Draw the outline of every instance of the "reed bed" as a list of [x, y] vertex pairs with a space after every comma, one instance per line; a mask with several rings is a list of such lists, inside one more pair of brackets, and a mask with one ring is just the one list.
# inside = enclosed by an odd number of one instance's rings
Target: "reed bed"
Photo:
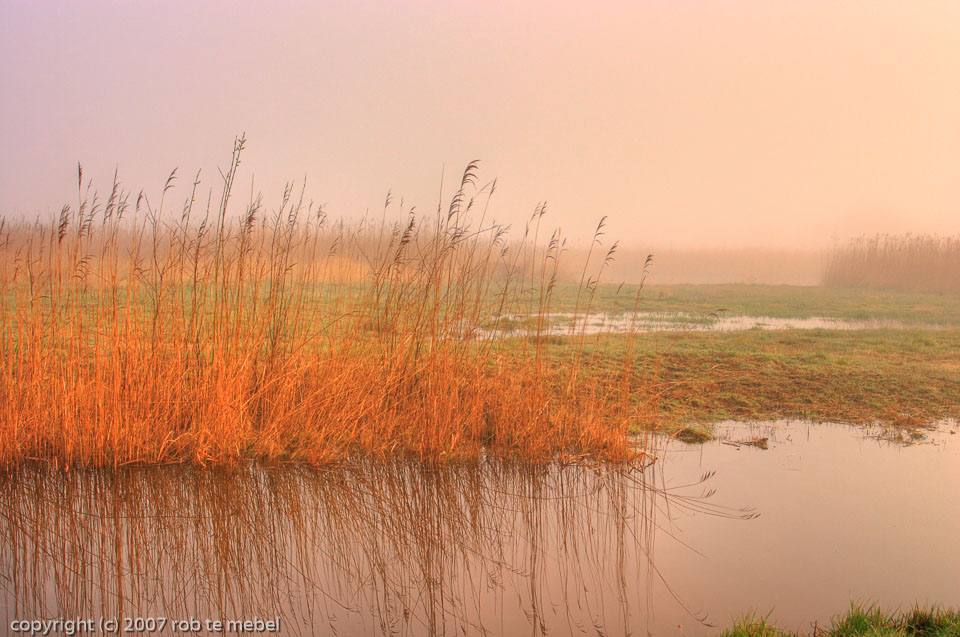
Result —
[[929, 292], [960, 292], [960, 235], [949, 237], [907, 234], [863, 236], [836, 247], [828, 257], [823, 279], [825, 285], [844, 287], [867, 287]]
[[[117, 182], [102, 202], [78, 170], [79, 200], [49, 223], [1, 223], [0, 234], [0, 466], [46, 458], [64, 466], [115, 466], [131, 463], [233, 464], [243, 459], [329, 463], [352, 457], [405, 457], [441, 462], [490, 454], [542, 461], [565, 457], [623, 460], [637, 456], [627, 432], [638, 417], [629, 355], [618, 372], [598, 380], [580, 372], [585, 335], [574, 336], [568, 356], [546, 358], [544, 329], [564, 243], [558, 231], [541, 238], [542, 205], [534, 212], [521, 238], [489, 219], [488, 204], [496, 183], [479, 184], [476, 163], [469, 164], [449, 202], [427, 216], [387, 199], [380, 221], [334, 221], [290, 185], [273, 210], [252, 194], [241, 215], [234, 212], [231, 195], [245, 140], [238, 138], [218, 196], [201, 194], [199, 175], [182, 207], [171, 212], [165, 199], [177, 176], [172, 173], [156, 205], [142, 194], [133, 199]], [[599, 277], [616, 246], [591, 252], [582, 272], [576, 312], [588, 313]], [[499, 318], [519, 311], [535, 317], [522, 336], [504, 340]]]

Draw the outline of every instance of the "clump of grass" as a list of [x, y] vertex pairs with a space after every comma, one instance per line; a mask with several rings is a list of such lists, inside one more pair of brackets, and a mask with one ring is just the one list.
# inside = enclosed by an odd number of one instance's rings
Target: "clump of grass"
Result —
[[[79, 176], [78, 207], [65, 206], [54, 222], [5, 225], [0, 231], [0, 428], [0, 466], [42, 457], [67, 466], [181, 462], [229, 464], [247, 458], [327, 463], [353, 456], [405, 456], [433, 462], [492, 453], [543, 461], [561, 454], [622, 460], [635, 454], [626, 434], [637, 417], [628, 397], [635, 391], [630, 357], [624, 357], [621, 369], [601, 382], [581, 373], [577, 354], [547, 364], [543, 357], [544, 331], [564, 242], [558, 231], [542, 246], [538, 231], [545, 209], [538, 207], [521, 239], [509, 240], [506, 228], [491, 221], [486, 211], [495, 183], [479, 184], [476, 162], [468, 165], [449, 204], [424, 217], [400, 205], [401, 222], [389, 223], [387, 213], [397, 209], [388, 195], [381, 223], [334, 221], [290, 185], [274, 210], [254, 195], [239, 218], [229, 212], [244, 139], [238, 139], [218, 197], [201, 195], [199, 175], [183, 207], [173, 214], [164, 200], [177, 175], [171, 174], [156, 205], [141, 192], [133, 201], [116, 180], [105, 202]], [[496, 319], [520, 312], [537, 317], [510, 348], [501, 346], [501, 336], [516, 325]], [[588, 311], [599, 272], [586, 270], [577, 303]]]
[[846, 615], [835, 617], [829, 630], [831, 634], [841, 637], [870, 634], [897, 634], [895, 627], [895, 620], [877, 607], [865, 607], [853, 604]]
[[949, 237], [907, 234], [903, 235], [887, 235], [863, 236], [835, 248], [829, 256], [823, 278], [823, 284], [832, 286], [882, 288], [917, 291], [960, 292], [960, 235]]
[[892, 613], [876, 606], [865, 606], [857, 604], [852, 604], [847, 614], [834, 618], [830, 628], [822, 634], [832, 637], [856, 637], [866, 635], [879, 635], [895, 637], [943, 637], [960, 635], [960, 612], [953, 609], [944, 609], [937, 607], [922, 608], [918, 606], [905, 613]]
[[672, 434], [671, 437], [689, 444], [701, 444], [712, 439], [713, 436], [709, 429], [703, 426], [695, 425], [689, 425], [681, 428]]
[[960, 611], [951, 608], [945, 609], [936, 606], [924, 608], [918, 606], [905, 613], [888, 612], [878, 607], [851, 604], [850, 610], [845, 614], [835, 617], [827, 628], [817, 626], [809, 633], [784, 631], [767, 622], [767, 618], [758, 618], [753, 614], [749, 614], [735, 622], [733, 626], [723, 631], [722, 637], [797, 637], [808, 634], [814, 637], [955, 637], [960, 634]]
[[755, 613], [751, 612], [741, 618], [737, 619], [732, 626], [721, 633], [722, 637], [789, 637], [789, 633], [785, 632], [768, 622], [768, 617], [757, 617]]
[[945, 610], [938, 607], [928, 608], [922, 608], [918, 606], [899, 618], [899, 628], [907, 635], [914, 635], [928, 637], [943, 637], [960, 635], [960, 610], [949, 609]]

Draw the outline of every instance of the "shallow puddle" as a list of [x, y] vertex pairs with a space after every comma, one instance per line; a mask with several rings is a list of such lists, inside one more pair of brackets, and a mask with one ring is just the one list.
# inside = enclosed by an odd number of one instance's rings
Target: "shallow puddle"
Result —
[[869, 436], [878, 432], [842, 426], [778, 423], [767, 425], [720, 425], [721, 439], [697, 447], [671, 441], [652, 468], [630, 470], [555, 466], [537, 467], [489, 462], [434, 471], [403, 463], [321, 471], [249, 468], [229, 474], [168, 468], [66, 473], [34, 469], [4, 476], [0, 499], [0, 619], [5, 627], [16, 618], [149, 617], [219, 619], [279, 618], [283, 634], [687, 634], [717, 634], [736, 615], [755, 608], [784, 627], [809, 629], [811, 620], [825, 621], [856, 599], [903, 607], [917, 602], [955, 604], [960, 596], [960, 501], [960, 436], [948, 425], [909, 447]]
[[[559, 336], [584, 334], [681, 331], [712, 332], [726, 332], [758, 329], [767, 330], [795, 329], [800, 330], [819, 329], [842, 330], [893, 329], [943, 329], [939, 326], [910, 324], [888, 319], [859, 320], [821, 317], [793, 318], [713, 314], [639, 312], [618, 314], [598, 313], [576, 315], [569, 313], [552, 313], [544, 316], [541, 331], [544, 335]], [[523, 336], [536, 332], [537, 318], [526, 315], [510, 315], [505, 318], [496, 330], [491, 329], [477, 330], [474, 335], [480, 338]], [[512, 327], [522, 323], [522, 327]]]

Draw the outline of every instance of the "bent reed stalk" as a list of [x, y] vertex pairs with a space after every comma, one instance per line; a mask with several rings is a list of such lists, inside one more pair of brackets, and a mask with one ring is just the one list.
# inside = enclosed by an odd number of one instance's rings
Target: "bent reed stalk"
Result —
[[[227, 213], [245, 139], [237, 139], [218, 201], [198, 202], [199, 174], [179, 215], [164, 211], [164, 200], [176, 177], [168, 179], [157, 208], [141, 193], [133, 203], [115, 178], [109, 198], [102, 204], [79, 172], [79, 207], [66, 206], [52, 223], [3, 224], [0, 237], [0, 465], [11, 467], [34, 459], [52, 460], [63, 466], [115, 466], [132, 463], [234, 464], [247, 459], [324, 464], [357, 456], [406, 457], [433, 462], [496, 455], [543, 461], [564, 457], [622, 460], [637, 456], [628, 429], [638, 418], [630, 359], [626, 356], [618, 376], [599, 381], [577, 372], [583, 357], [546, 358], [542, 336], [564, 242], [557, 231], [543, 247], [536, 244], [543, 207], [536, 210], [521, 240], [509, 240], [506, 228], [487, 220], [487, 206], [496, 183], [479, 186], [476, 163], [469, 164], [448, 206], [425, 218], [401, 207], [404, 223], [388, 223], [389, 195], [381, 223], [333, 221], [288, 185], [278, 208], [270, 211], [254, 196], [238, 220]], [[511, 311], [537, 316], [522, 338], [498, 324]], [[587, 308], [597, 280], [587, 277], [580, 290]]]

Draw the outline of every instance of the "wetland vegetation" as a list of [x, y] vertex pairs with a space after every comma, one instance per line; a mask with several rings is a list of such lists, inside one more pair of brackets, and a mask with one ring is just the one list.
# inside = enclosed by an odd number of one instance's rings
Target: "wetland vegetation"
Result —
[[[631, 356], [625, 357], [617, 381], [583, 374], [582, 337], [563, 358], [547, 361], [540, 338], [501, 349], [496, 324], [487, 339], [472, 338], [474, 331], [492, 317], [523, 311], [542, 317], [548, 313], [564, 242], [558, 232], [539, 234], [544, 207], [536, 209], [522, 237], [514, 239], [491, 219], [486, 206], [496, 183], [479, 184], [476, 164], [469, 164], [447, 206], [424, 218], [387, 197], [380, 222], [336, 223], [289, 186], [276, 209], [269, 210], [253, 195], [240, 221], [226, 214], [244, 141], [238, 140], [217, 202], [200, 200], [198, 179], [183, 207], [171, 215], [163, 195], [155, 204], [142, 194], [133, 201], [116, 183], [103, 202], [79, 177], [80, 202], [50, 222], [0, 227], [0, 403], [0, 464], [10, 466], [34, 459], [49, 459], [66, 466], [117, 466], [130, 463], [230, 464], [250, 459], [324, 464], [354, 456], [407, 457], [433, 462], [493, 454], [543, 462], [564, 455], [628, 461], [642, 451], [642, 443], [628, 436], [638, 418]], [[588, 312], [599, 277], [616, 246], [583, 265], [576, 312]]]
[[15, 635], [245, 635], [624, 637], [960, 637], [960, 119], [960, 1], [639, 2], [255, 2], [43, 2], [0, 0], [0, 553], [0, 632]]
[[738, 621], [735, 625], [721, 633], [721, 637], [802, 637], [806, 635], [814, 637], [951, 637], [960, 634], [960, 611], [950, 608], [931, 607], [927, 608], [917, 607], [903, 612], [892, 612], [873, 606], [863, 606], [854, 604], [847, 613], [834, 617], [826, 626], [816, 626], [811, 631], [799, 633], [778, 628], [763, 617], [748, 615]]
[[[639, 385], [648, 389], [636, 398], [645, 404], [641, 412], [651, 418], [641, 425], [670, 433], [721, 420], [762, 420], [793, 419], [864, 424], [878, 423], [905, 428], [921, 428], [941, 419], [960, 417], [960, 369], [956, 358], [960, 347], [960, 330], [885, 329], [881, 330], [756, 330], [725, 332], [676, 332], [638, 335], [633, 345], [638, 357], [635, 366]], [[602, 375], [605, 367], [615, 365], [625, 347], [623, 336], [613, 335], [593, 341], [585, 350], [586, 369]]]
[[[6, 619], [101, 613], [276, 617], [286, 632], [307, 634], [322, 624], [346, 634], [534, 631], [539, 633], [682, 628], [688, 634], [714, 634], [744, 597], [706, 602], [705, 582], [719, 591], [744, 564], [757, 573], [780, 551], [736, 524], [765, 529], [757, 514], [800, 528], [796, 515], [821, 517], [852, 500], [868, 501], [887, 475], [886, 498], [933, 466], [949, 473], [960, 403], [960, 305], [951, 291], [751, 285], [644, 286], [602, 282], [618, 248], [605, 240], [603, 220], [576, 277], [563, 279], [564, 238], [542, 229], [546, 210], [539, 206], [518, 238], [493, 221], [487, 205], [496, 183], [482, 184], [472, 163], [445, 207], [426, 217], [387, 198], [380, 221], [334, 222], [290, 187], [272, 211], [253, 196], [238, 221], [227, 214], [243, 140], [237, 142], [218, 202], [194, 192], [173, 215], [164, 199], [132, 198], [116, 184], [104, 202], [88, 187], [50, 223], [0, 223], [0, 461], [3, 481], [0, 552]], [[856, 610], [813, 634], [953, 634], [954, 611], [917, 611], [901, 616]], [[795, 511], [782, 510], [783, 498], [756, 486], [806, 489], [761, 457], [791, 465], [801, 444], [811, 444], [804, 476], [817, 496], [794, 496]], [[853, 429], [809, 429], [811, 421], [861, 425], [872, 439], [926, 442], [909, 462], [884, 447], [865, 452]], [[724, 635], [789, 635], [772, 622], [747, 616]], [[864, 485], [829, 474], [859, 453]], [[880, 532], [877, 517], [863, 523], [891, 541], [941, 543], [942, 538]], [[940, 564], [899, 576], [916, 591]], [[703, 548], [725, 568], [690, 566], [688, 558]], [[739, 581], [740, 590], [784, 608], [783, 599]], [[808, 585], [818, 577], [796, 561], [792, 572]], [[772, 423], [731, 434], [728, 429], [759, 420]], [[804, 601], [785, 614], [795, 629]], [[944, 531], [960, 520], [947, 506]], [[817, 618], [836, 605], [817, 599]], [[935, 579], [928, 595], [941, 595], [945, 585]], [[857, 524], [830, 532], [854, 537]], [[919, 503], [899, 493], [903, 510]], [[923, 619], [932, 632], [909, 632]], [[787, 537], [785, 527], [762, 536]]]
[[960, 236], [916, 235], [908, 234], [863, 236], [835, 248], [830, 255], [822, 282], [831, 286], [934, 292], [960, 294]]

